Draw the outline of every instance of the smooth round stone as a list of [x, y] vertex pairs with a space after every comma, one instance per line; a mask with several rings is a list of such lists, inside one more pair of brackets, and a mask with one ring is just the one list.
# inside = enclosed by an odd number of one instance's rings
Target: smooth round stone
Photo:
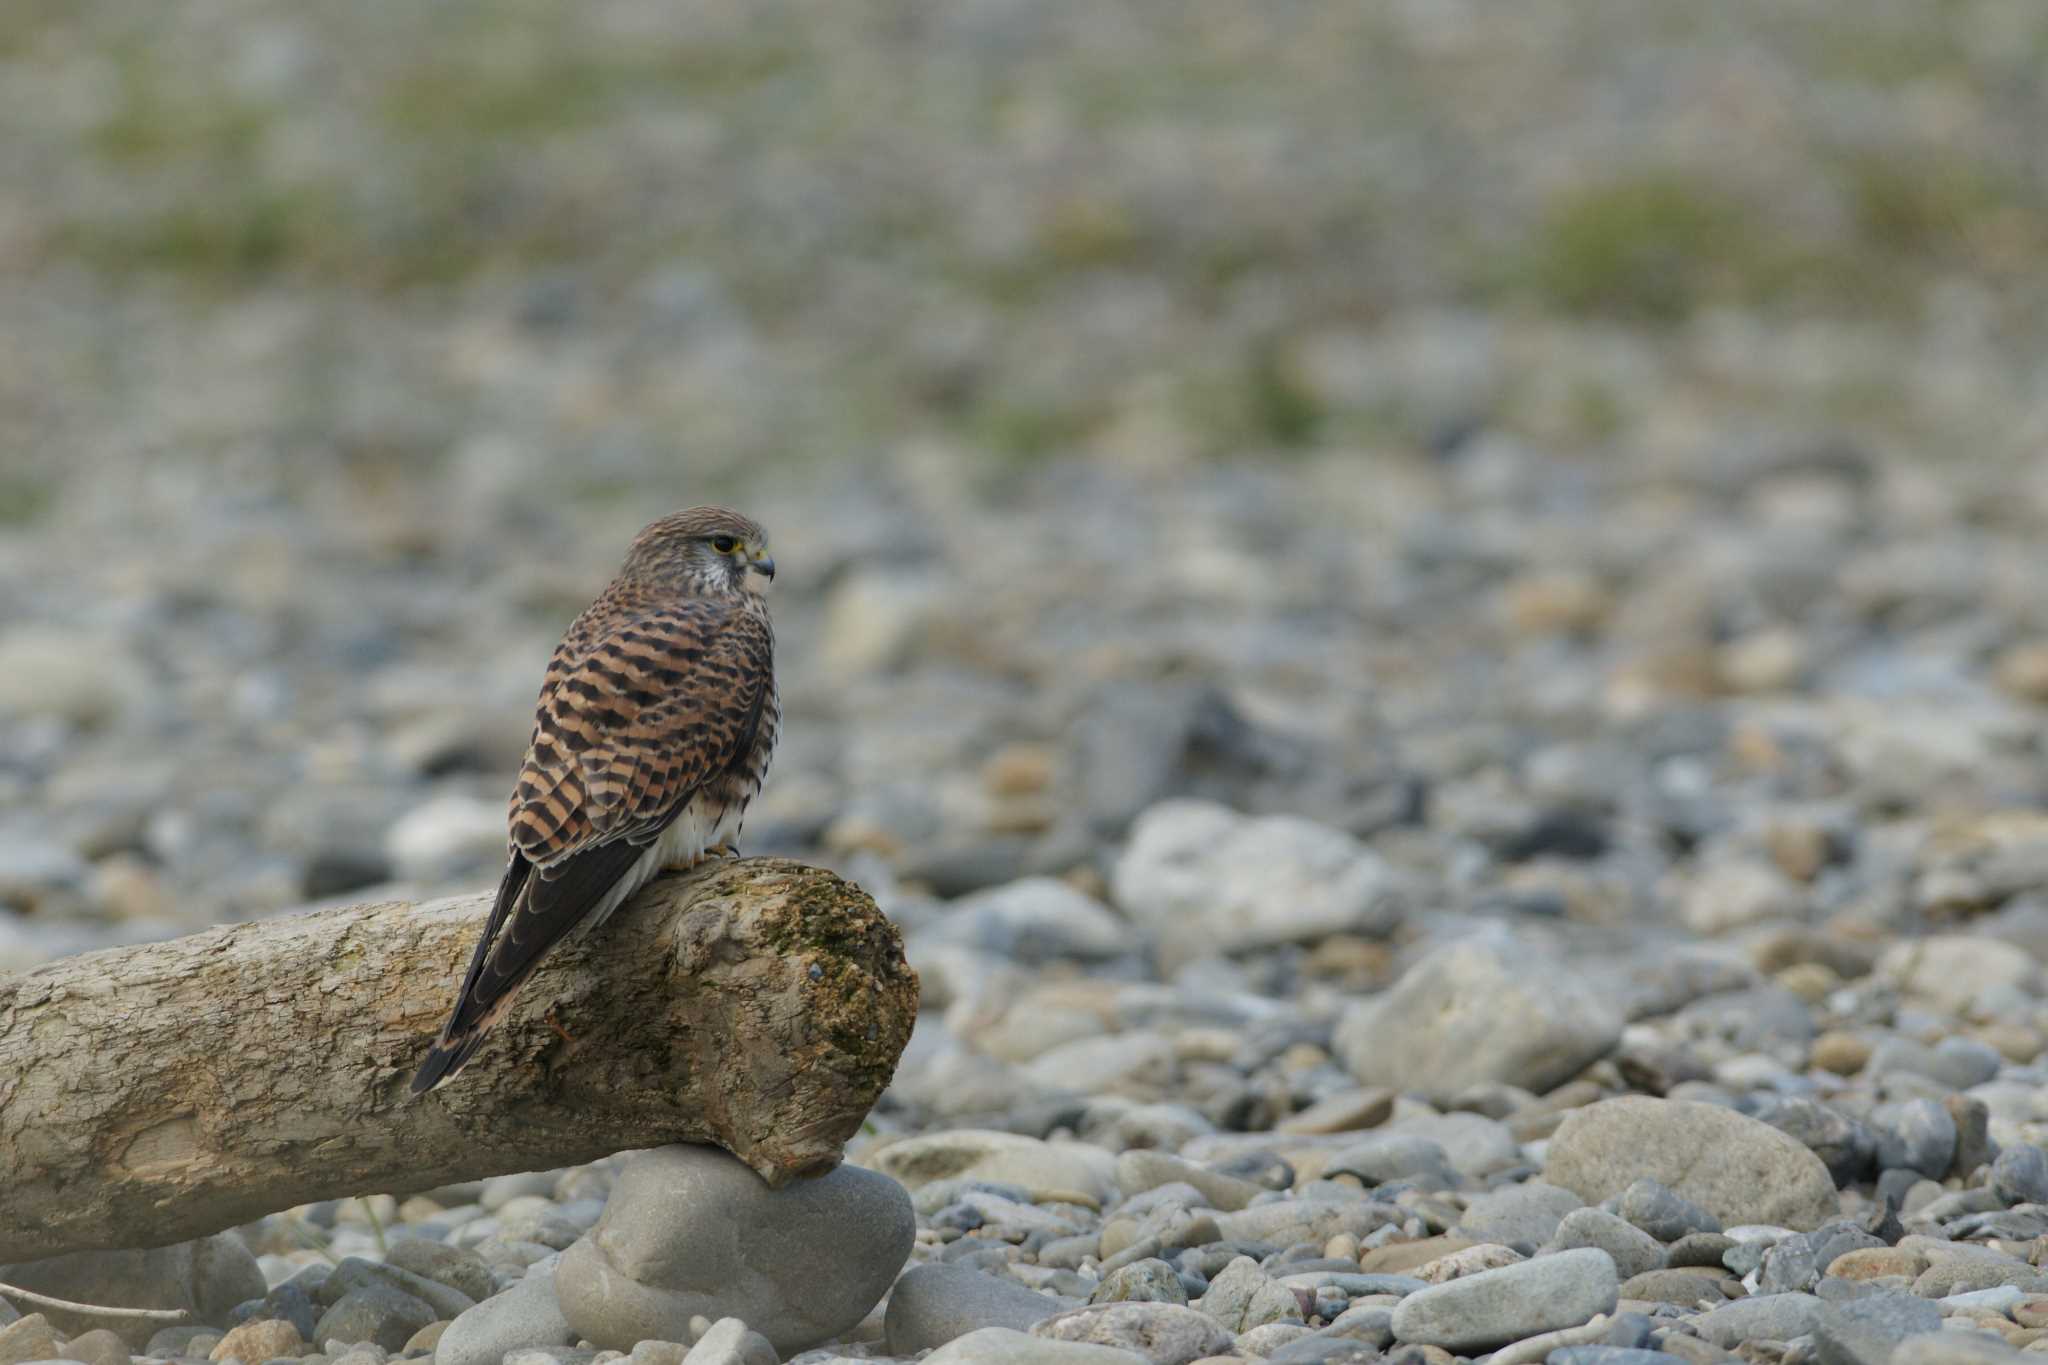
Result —
[[1577, 1326], [1616, 1307], [1620, 1290], [1613, 1260], [1602, 1250], [1586, 1248], [1562, 1252], [1471, 1275], [1409, 1295], [1394, 1308], [1393, 1327], [1397, 1340], [1465, 1352], [1498, 1346], [1543, 1333]]
[[1620, 1038], [1622, 1019], [1599, 995], [1533, 942], [1503, 930], [1490, 930], [1434, 949], [1410, 968], [1389, 990], [1349, 1006], [1334, 1031], [1334, 1049], [1358, 1082], [1441, 1098], [1486, 1082], [1504, 1082], [1541, 1093], [1563, 1083], [1612, 1050]]
[[1567, 1214], [1557, 1226], [1551, 1240], [1558, 1250], [1591, 1247], [1606, 1251], [1616, 1264], [1617, 1274], [1624, 1280], [1665, 1267], [1667, 1259], [1666, 1247], [1654, 1238], [1617, 1215], [1598, 1208], [1579, 1208]]
[[1574, 1193], [1536, 1180], [1491, 1191], [1472, 1200], [1456, 1231], [1476, 1241], [1507, 1245], [1524, 1244], [1535, 1246], [1551, 1240], [1568, 1214], [1584, 1208], [1584, 1201]]
[[1125, 1302], [1072, 1308], [1040, 1321], [1031, 1330], [1031, 1335], [1048, 1340], [1086, 1343], [1131, 1351], [1158, 1365], [1183, 1365], [1201, 1358], [1228, 1354], [1235, 1344], [1231, 1334], [1209, 1317], [1194, 1309], [1173, 1304]]
[[1199, 1305], [1200, 1310], [1234, 1333], [1241, 1333], [1271, 1322], [1302, 1322], [1302, 1310], [1293, 1292], [1276, 1282], [1249, 1257], [1237, 1257], [1213, 1278]]
[[1155, 1301], [1185, 1304], [1188, 1300], [1187, 1291], [1177, 1272], [1163, 1260], [1147, 1258], [1120, 1267], [1104, 1277], [1089, 1300], [1096, 1303], [1118, 1301]]
[[1073, 1300], [1054, 1297], [1034, 1291], [1006, 1277], [978, 1272], [961, 1266], [929, 1264], [911, 1268], [895, 1284], [884, 1321], [885, 1340], [892, 1355], [910, 1355], [945, 1344], [986, 1327], [1001, 1327], [1021, 1332], [1074, 1304]]
[[[291, 1322], [279, 1319], [263, 1319], [244, 1323], [230, 1330], [210, 1354], [210, 1359], [223, 1360], [231, 1357], [247, 1362], [259, 1362], [281, 1357], [296, 1357], [307, 1353], [303, 1335]], [[74, 1341], [73, 1350], [79, 1344]]]
[[385, 1264], [452, 1288], [478, 1302], [492, 1296], [496, 1288], [490, 1270], [474, 1251], [420, 1238], [409, 1238], [393, 1243]]
[[1046, 1340], [1004, 1327], [985, 1327], [958, 1338], [925, 1357], [923, 1365], [1149, 1365], [1148, 1358], [1133, 1351], [1080, 1342]]
[[1736, 1300], [1690, 1318], [1691, 1325], [1699, 1336], [1725, 1349], [1730, 1349], [1755, 1337], [1784, 1342], [1812, 1332], [1826, 1304], [1816, 1296], [1803, 1293], [1785, 1293]]
[[1886, 1361], [1906, 1338], [1942, 1331], [1943, 1310], [1934, 1303], [1905, 1294], [1885, 1294], [1825, 1306], [1818, 1315], [1814, 1333], [1822, 1359], [1860, 1362]]
[[1797, 1140], [1755, 1119], [1705, 1103], [1632, 1096], [1602, 1101], [1571, 1113], [1550, 1141], [1543, 1178], [1595, 1202], [1623, 1192], [1637, 1179], [1651, 1177], [1727, 1224], [1768, 1222], [1808, 1231], [1840, 1212], [1834, 1182], [1822, 1161]]
[[685, 1365], [779, 1365], [779, 1357], [770, 1343], [760, 1334], [751, 1330], [747, 1324], [736, 1318], [724, 1318], [713, 1324], [697, 1341], [685, 1358]]
[[980, 1129], [953, 1129], [897, 1140], [874, 1150], [867, 1159], [874, 1168], [914, 1191], [928, 1183], [957, 1178], [970, 1178], [1019, 1186], [1034, 1200], [1076, 1203], [1097, 1208], [1114, 1199], [1118, 1190], [1115, 1158], [1105, 1150], [1085, 1143], [1051, 1143], [1022, 1135]]
[[622, 1164], [606, 1210], [590, 1234], [563, 1253], [555, 1274], [556, 1294], [569, 1325], [597, 1345], [624, 1350], [645, 1339], [682, 1340], [692, 1317], [734, 1317], [755, 1324], [786, 1355], [836, 1337], [859, 1323], [889, 1289], [915, 1238], [915, 1215], [908, 1192], [890, 1177], [852, 1165], [774, 1191], [739, 1160], [711, 1147], [674, 1146], [641, 1153]]
[[435, 1344], [434, 1365], [492, 1365], [509, 1352], [522, 1349], [541, 1349], [574, 1344], [577, 1334], [564, 1317], [556, 1299], [554, 1281], [554, 1261], [534, 1265], [517, 1284], [458, 1316], [444, 1331]]
[[2024, 1203], [2048, 1203], [2048, 1153], [2033, 1145], [2013, 1145], [2001, 1151], [1993, 1163], [1990, 1174], [1990, 1187], [2001, 1203], [2009, 1206]]
[[412, 1335], [439, 1318], [434, 1308], [415, 1296], [386, 1284], [368, 1284], [346, 1291], [321, 1317], [315, 1329], [316, 1344], [336, 1340], [352, 1343], [372, 1342], [388, 1351], [400, 1350]]

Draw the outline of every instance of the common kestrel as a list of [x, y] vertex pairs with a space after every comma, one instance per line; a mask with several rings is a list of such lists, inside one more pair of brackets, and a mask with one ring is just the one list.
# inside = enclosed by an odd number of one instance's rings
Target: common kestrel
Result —
[[509, 805], [510, 858], [451, 1016], [411, 1085], [416, 1094], [432, 1089], [463, 1067], [547, 952], [572, 932], [594, 928], [658, 872], [732, 851], [747, 804], [758, 794], [777, 739], [781, 712], [773, 675], [773, 637], [763, 592], [775, 573], [762, 528], [742, 514], [716, 507], [696, 507], [662, 518], [638, 534], [618, 575], [569, 627], [546, 668], [528, 751]]

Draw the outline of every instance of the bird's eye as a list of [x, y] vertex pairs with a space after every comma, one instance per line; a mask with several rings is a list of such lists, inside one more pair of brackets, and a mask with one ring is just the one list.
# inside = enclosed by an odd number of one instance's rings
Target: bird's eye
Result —
[[711, 543], [715, 551], [721, 554], [732, 554], [736, 549], [739, 543], [735, 537], [728, 535], [713, 536]]

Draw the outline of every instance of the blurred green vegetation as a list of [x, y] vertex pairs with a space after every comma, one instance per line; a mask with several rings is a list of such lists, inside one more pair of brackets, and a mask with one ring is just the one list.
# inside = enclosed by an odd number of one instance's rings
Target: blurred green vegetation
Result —
[[[80, 266], [111, 290], [157, 289], [220, 301], [285, 290], [446, 317], [555, 273], [614, 309], [678, 264], [702, 273], [757, 347], [810, 387], [758, 440], [870, 447], [933, 427], [1008, 459], [1066, 453], [1104, 437], [1140, 394], [1168, 394], [1179, 437], [1200, 453], [1287, 452], [1417, 429], [1385, 398], [1345, 399], [1306, 383], [1286, 359], [1298, 339], [1434, 306], [1670, 335], [1717, 307], [1910, 330], [1922, 325], [1931, 292], [1963, 279], [1987, 291], [2000, 329], [2036, 336], [2048, 311], [2048, 171], [2025, 128], [2048, 126], [2039, 73], [2048, 20], [2009, 5], [1839, 1], [1784, 10], [1759, 0], [1712, 8], [1538, 4], [1451, 35], [1368, 7], [1021, 5], [956, 16], [901, 3], [826, 13], [797, 4], [709, 5], [678, 15], [639, 0], [563, 9], [522, 0], [454, 0], [426, 8], [319, 6], [285, 16], [248, 4], [192, 13], [33, 1], [0, 9], [0, 60], [85, 91], [63, 116], [17, 130], [10, 178], [51, 188], [21, 201], [18, 260], [30, 274]], [[1631, 420], [1612, 382], [1576, 382], [1570, 425], [1583, 440], [1605, 441]], [[1726, 138], [1698, 109], [1725, 102]]]

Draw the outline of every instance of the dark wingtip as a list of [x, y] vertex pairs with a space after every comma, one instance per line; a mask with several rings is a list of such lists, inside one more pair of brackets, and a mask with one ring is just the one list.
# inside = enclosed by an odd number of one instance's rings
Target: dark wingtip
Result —
[[482, 1040], [482, 1034], [478, 1033], [458, 1042], [437, 1042], [410, 1084], [411, 1093], [416, 1096], [429, 1092], [453, 1076], [471, 1057]]

